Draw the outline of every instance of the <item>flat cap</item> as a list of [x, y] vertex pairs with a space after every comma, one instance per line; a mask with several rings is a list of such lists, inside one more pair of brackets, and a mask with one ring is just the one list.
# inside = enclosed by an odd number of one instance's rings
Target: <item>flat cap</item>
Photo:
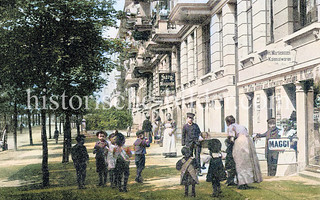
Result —
[[136, 132], [136, 136], [141, 135], [139, 134], [144, 134], [145, 131], [143, 130], [139, 130]]
[[193, 113], [187, 113], [187, 117], [194, 118], [195, 114]]

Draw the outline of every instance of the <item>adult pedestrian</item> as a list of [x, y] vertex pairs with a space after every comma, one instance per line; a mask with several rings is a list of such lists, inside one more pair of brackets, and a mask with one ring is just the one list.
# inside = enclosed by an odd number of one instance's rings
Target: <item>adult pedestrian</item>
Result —
[[166, 157], [175, 157], [177, 156], [176, 141], [175, 135], [176, 129], [176, 125], [174, 121], [172, 120], [171, 115], [169, 112], [166, 116], [167, 118], [166, 124], [165, 122], [164, 126], [163, 141], [163, 155]]
[[194, 118], [195, 114], [191, 113], [187, 113], [187, 123], [183, 126], [182, 135], [182, 146], [186, 146], [187, 147], [191, 150], [191, 154], [195, 157], [199, 176], [202, 176], [200, 166], [200, 157], [201, 145], [199, 139], [199, 137], [201, 133], [199, 126], [195, 123], [193, 123]]
[[144, 131], [146, 135], [146, 137], [148, 137], [149, 142], [152, 143], [152, 124], [150, 120], [150, 116], [148, 115], [146, 115], [146, 118], [143, 122], [143, 124], [142, 128]]
[[235, 118], [231, 115], [225, 118], [226, 123], [228, 127], [227, 132], [229, 137], [231, 137], [231, 141], [234, 141], [233, 152], [233, 157], [236, 165], [236, 169], [238, 182], [238, 189], [246, 189], [251, 188], [247, 184], [255, 182], [262, 182], [262, 177], [259, 163], [255, 148], [246, 128], [236, 123], [235, 122]]
[[162, 128], [161, 117], [159, 116], [158, 115], [152, 125], [152, 129], [154, 130], [152, 130], [154, 138], [154, 142], [155, 144], [157, 140], [158, 142], [161, 138], [162, 134]]

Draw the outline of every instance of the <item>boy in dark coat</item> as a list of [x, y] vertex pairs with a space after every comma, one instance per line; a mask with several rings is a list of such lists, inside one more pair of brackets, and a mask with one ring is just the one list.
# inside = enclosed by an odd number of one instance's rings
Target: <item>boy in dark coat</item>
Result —
[[226, 182], [227, 186], [232, 186], [237, 185], [234, 181], [236, 176], [236, 172], [235, 163], [233, 158], [233, 154], [232, 154], [234, 142], [232, 141], [230, 137], [229, 137], [225, 140], [226, 148], [227, 146], [226, 153], [227, 153], [225, 161], [225, 166], [227, 173], [227, 180]]
[[199, 181], [197, 175], [197, 168], [198, 166], [196, 160], [192, 157], [191, 156], [191, 152], [189, 148], [187, 147], [183, 147], [181, 150], [182, 153], [184, 157], [177, 162], [176, 164], [176, 168], [177, 170], [181, 170], [181, 176], [180, 183], [181, 185], [185, 185], [185, 197], [189, 196], [188, 195], [189, 184], [190, 185], [192, 185], [192, 192], [191, 196], [194, 197], [196, 196], [195, 189], [195, 184], [199, 184]]
[[88, 155], [86, 147], [84, 145], [84, 140], [85, 136], [84, 135], [80, 135], [76, 137], [77, 144], [71, 148], [71, 154], [74, 165], [76, 169], [77, 179], [78, 187], [79, 189], [83, 189], [85, 188], [84, 184], [86, 176], [86, 172], [87, 162], [89, 159], [89, 155]]
[[211, 194], [215, 197], [219, 196], [221, 192], [220, 181], [224, 180], [226, 179], [226, 175], [224, 167], [222, 162], [221, 147], [221, 142], [217, 139], [211, 139], [208, 144], [208, 148], [210, 152], [211, 157], [208, 172], [206, 179], [207, 182], [211, 182], [212, 184], [213, 190], [213, 194]]
[[142, 175], [141, 175], [143, 170], [145, 167], [145, 161], [146, 147], [150, 147], [150, 143], [148, 139], [144, 138], [144, 130], [138, 130], [136, 133], [137, 139], [134, 143], [135, 153], [135, 162], [137, 169], [137, 175], [135, 179], [136, 182], [141, 183], [143, 182]]
[[108, 144], [105, 138], [107, 134], [103, 131], [98, 131], [96, 134], [97, 138], [98, 136], [99, 141], [97, 141], [94, 147], [93, 155], [94, 154], [96, 154], [96, 171], [98, 172], [99, 176], [99, 186], [103, 186], [106, 184], [107, 180], [107, 173], [108, 173], [106, 157], [107, 156]]

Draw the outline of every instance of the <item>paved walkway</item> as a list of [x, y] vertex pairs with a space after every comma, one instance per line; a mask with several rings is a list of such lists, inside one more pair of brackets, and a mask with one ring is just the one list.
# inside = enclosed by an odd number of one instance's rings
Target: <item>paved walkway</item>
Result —
[[[42, 162], [42, 148], [40, 136], [41, 131], [40, 127], [34, 127], [33, 135], [34, 145], [32, 146], [29, 145], [29, 136], [26, 128], [22, 134], [18, 133], [18, 151], [13, 151], [13, 139], [12, 134], [9, 134], [8, 139], [9, 150], [7, 151], [0, 152], [0, 187], [14, 187], [23, 184], [21, 181], [8, 181], [8, 180], [5, 174], [1, 174], [1, 168], [26, 165], [40, 163]], [[165, 158], [162, 154], [162, 148], [157, 144], [152, 143], [150, 148], [147, 149], [146, 166], [169, 166], [175, 168], [176, 163], [181, 157], [181, 144], [178, 140], [177, 147], [178, 158]], [[55, 139], [48, 139], [49, 162], [61, 162], [62, 156], [62, 136], [59, 136], [59, 144], [55, 144]], [[161, 179], [157, 178], [151, 179], [146, 178], [144, 183], [154, 185], [155, 187], [168, 186], [174, 186], [179, 184], [180, 176], [175, 177]], [[272, 177], [272, 178], [264, 176], [264, 181], [272, 181], [289, 180], [303, 182], [307, 184], [320, 185], [320, 182], [318, 181], [295, 175], [294, 176], [280, 177]], [[136, 137], [130, 137], [126, 139], [126, 145], [132, 145], [136, 139]], [[266, 175], [266, 161], [260, 162], [263, 175]], [[94, 145], [94, 141], [90, 143], [86, 143], [87, 149], [92, 149]], [[200, 177], [200, 180], [205, 181], [205, 173], [204, 176]], [[131, 162], [131, 167], [135, 167], [134, 162]], [[73, 129], [72, 134], [74, 135], [77, 133]], [[94, 155], [90, 153], [90, 157], [94, 157]]]

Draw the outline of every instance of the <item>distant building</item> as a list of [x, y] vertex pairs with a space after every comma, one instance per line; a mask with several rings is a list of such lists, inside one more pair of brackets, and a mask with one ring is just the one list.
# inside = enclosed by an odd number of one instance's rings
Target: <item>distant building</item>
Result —
[[281, 119], [290, 118], [297, 125], [298, 146], [297, 163], [292, 164], [299, 170], [303, 170], [307, 167], [320, 166], [319, 103], [315, 102], [319, 97], [320, 40], [320, 1], [291, 0], [285, 1], [263, 0], [182, 0], [147, 1], [139, 0], [131, 1], [127, 0], [124, 10], [127, 14], [127, 19], [122, 20], [119, 36], [131, 44], [127, 59], [123, 63], [127, 71], [125, 83], [129, 94], [129, 105], [132, 111], [135, 127], [141, 126], [146, 112], [150, 114], [152, 122], [157, 114], [164, 120], [167, 113], [171, 113], [177, 124], [179, 132], [186, 121], [186, 112], [192, 112], [196, 114], [196, 120], [201, 130], [216, 133], [225, 132], [226, 128], [224, 118], [228, 115], [234, 115], [239, 123], [245, 125], [248, 129], [250, 134], [266, 132], [267, 128], [267, 118], [275, 117], [279, 126]]

